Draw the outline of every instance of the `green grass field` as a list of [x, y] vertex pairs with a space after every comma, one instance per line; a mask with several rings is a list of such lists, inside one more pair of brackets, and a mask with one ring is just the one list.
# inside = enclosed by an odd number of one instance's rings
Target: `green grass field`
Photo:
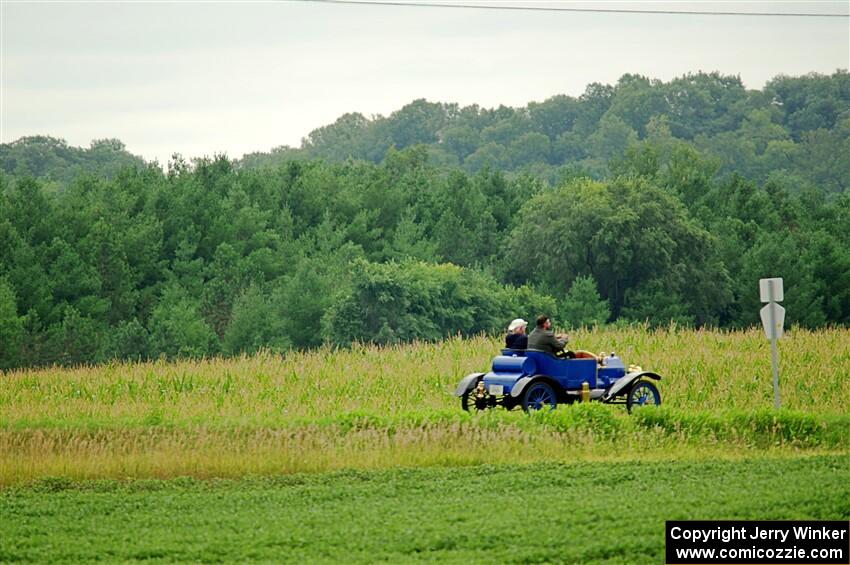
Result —
[[431, 561], [466, 563], [663, 563], [665, 519], [850, 519], [850, 455], [724, 462], [646, 462], [513, 465], [342, 472], [234, 480], [106, 481], [75, 483], [54, 479], [0, 492], [0, 562], [23, 561], [79, 563], [98, 560], [139, 561], [345, 563]]
[[627, 413], [623, 407], [590, 403], [532, 414], [498, 409], [480, 414], [464, 414], [451, 391], [464, 374], [487, 369], [499, 340], [483, 337], [384, 348], [370, 347], [182, 362], [120, 363], [96, 367], [18, 371], [0, 374], [0, 561], [291, 561], [322, 562], [436, 560], [462, 562], [661, 562], [664, 519], [801, 518], [848, 519], [850, 510], [850, 332], [842, 329], [789, 331], [781, 343], [781, 411], [773, 411], [768, 344], [760, 330], [742, 332], [696, 331], [673, 328], [651, 331], [642, 328], [585, 330], [572, 334], [577, 348], [617, 352], [627, 361], [661, 373], [662, 407]]

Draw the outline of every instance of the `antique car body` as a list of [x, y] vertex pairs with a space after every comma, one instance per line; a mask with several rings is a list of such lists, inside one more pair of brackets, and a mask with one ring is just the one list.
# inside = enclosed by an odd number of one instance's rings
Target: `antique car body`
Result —
[[560, 358], [542, 351], [503, 349], [501, 353], [493, 359], [490, 371], [485, 373], [472, 373], [461, 380], [455, 391], [455, 395], [461, 398], [462, 407], [467, 410], [488, 408], [501, 405], [509, 410], [519, 405], [525, 410], [556, 406], [561, 403], [594, 400], [612, 404], [625, 404], [630, 412], [634, 406], [660, 405], [661, 399], [658, 389], [651, 381], [661, 379], [661, 375], [633, 366], [627, 370], [622, 360], [614, 354], [597, 356], [586, 352], [580, 352], [576, 358]]

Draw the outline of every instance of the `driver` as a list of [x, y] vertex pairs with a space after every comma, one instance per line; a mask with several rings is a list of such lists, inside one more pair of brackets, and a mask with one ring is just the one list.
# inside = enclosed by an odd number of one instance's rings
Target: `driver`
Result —
[[551, 328], [551, 324], [549, 316], [542, 314], [537, 318], [535, 329], [529, 334], [528, 339], [527, 349], [542, 351], [553, 355], [560, 356], [565, 354], [564, 349], [568, 340], [568, 336], [564, 334], [555, 335]]

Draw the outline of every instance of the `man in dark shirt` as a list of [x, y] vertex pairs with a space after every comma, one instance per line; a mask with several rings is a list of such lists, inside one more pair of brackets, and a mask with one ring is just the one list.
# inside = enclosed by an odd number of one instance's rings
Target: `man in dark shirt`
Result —
[[563, 350], [568, 340], [567, 335], [560, 335], [556, 336], [552, 330], [549, 316], [541, 314], [537, 319], [535, 329], [529, 334], [527, 346], [528, 350], [536, 350], [546, 352], [555, 355], [560, 354]]
[[528, 342], [528, 338], [525, 334], [527, 323], [523, 318], [513, 319], [508, 328], [508, 333], [506, 337], [506, 347], [512, 349], [525, 350]]

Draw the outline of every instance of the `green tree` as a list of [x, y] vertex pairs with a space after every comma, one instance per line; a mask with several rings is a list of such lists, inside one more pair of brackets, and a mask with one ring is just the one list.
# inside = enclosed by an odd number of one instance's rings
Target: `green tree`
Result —
[[127, 152], [123, 144], [117, 140], [94, 140], [88, 149], [69, 146], [65, 140], [46, 136], [26, 136], [10, 143], [0, 144], [0, 169], [11, 175], [21, 178], [29, 176], [37, 177], [57, 183], [66, 188], [78, 174], [94, 174], [111, 178], [117, 175], [122, 169], [145, 166], [144, 160]]
[[497, 222], [489, 210], [491, 205], [483, 191], [484, 184], [472, 182], [467, 175], [457, 172], [452, 172], [446, 181], [439, 184], [431, 204], [438, 215], [431, 231], [431, 237], [442, 260], [466, 266], [481, 263], [494, 249], [493, 245], [497, 234]]
[[548, 162], [550, 157], [550, 140], [546, 135], [536, 132], [529, 132], [512, 141], [508, 149], [509, 154], [511, 155], [513, 167], [516, 168], [526, 164], [537, 162]]
[[803, 141], [800, 145], [799, 168], [807, 178], [820, 188], [832, 193], [845, 192], [850, 189], [850, 175], [846, 174], [850, 167], [850, 110], [847, 116], [832, 130], [819, 129], [803, 133]]
[[409, 208], [402, 217], [396, 228], [393, 240], [388, 254], [390, 259], [402, 259], [411, 258], [434, 262], [438, 255], [436, 242], [426, 237], [425, 226], [417, 218], [413, 208]]
[[103, 318], [110, 308], [109, 300], [100, 298], [102, 288], [101, 281], [97, 270], [85, 261], [70, 244], [59, 238], [55, 238], [47, 249], [47, 275], [53, 285], [52, 298], [54, 309], [64, 310], [67, 305], [73, 305], [82, 315], [98, 319]]
[[764, 232], [759, 236], [755, 245], [744, 254], [741, 271], [736, 278], [736, 294], [738, 298], [743, 325], [759, 325], [759, 311], [762, 305], [758, 300], [758, 282], [761, 278], [782, 277], [784, 281], [785, 298], [783, 305], [786, 309], [786, 325], [798, 324], [807, 327], [817, 327], [825, 324], [824, 298], [819, 292], [812, 267], [804, 258], [803, 242], [790, 234]]
[[529, 132], [531, 125], [524, 112], [518, 112], [511, 108], [501, 108], [504, 117], [498, 120], [494, 123], [484, 128], [481, 132], [482, 141], [485, 143], [493, 143], [503, 146], [507, 146], [514, 140]]
[[779, 141], [789, 140], [789, 133], [782, 125], [773, 122], [770, 110], [766, 109], [758, 109], [752, 111], [744, 120], [739, 131], [739, 136], [745, 138], [755, 144], [755, 152], [759, 155], [763, 154], [767, 148], [769, 143]]
[[232, 245], [228, 243], [222, 243], [216, 250], [213, 261], [208, 265], [207, 272], [205, 279], [201, 311], [205, 319], [219, 337], [222, 337], [230, 319], [233, 304], [246, 282], [241, 259]]
[[182, 287], [172, 284], [165, 288], [158, 304], [153, 311], [149, 326], [151, 337], [152, 354], [163, 355], [170, 358], [183, 357], [200, 357], [213, 354], [218, 351], [218, 340], [214, 332], [201, 315], [199, 301], [191, 298]]
[[655, 116], [666, 114], [669, 108], [660, 81], [652, 80], [639, 75], [625, 74], [618, 81], [612, 101], [607, 115], [617, 116], [626, 124], [638, 133], [641, 138], [645, 136], [647, 123]]
[[291, 346], [291, 341], [284, 333], [282, 314], [279, 304], [275, 304], [268, 299], [260, 288], [252, 285], [243, 291], [234, 304], [232, 316], [222, 342], [224, 352], [228, 354], [253, 353], [264, 347], [276, 351], [284, 351]]
[[472, 172], [480, 170], [486, 167], [498, 169], [508, 162], [507, 149], [503, 146], [494, 142], [488, 142], [466, 157], [463, 163], [465, 170]]
[[350, 291], [339, 295], [322, 320], [322, 332], [327, 341], [343, 344], [359, 341], [387, 344], [417, 339], [436, 340], [455, 333], [469, 334], [501, 328], [512, 313], [505, 312], [504, 292], [494, 279], [473, 271], [449, 264], [435, 265], [411, 261], [396, 263], [375, 264], [360, 260], [353, 263], [351, 272], [352, 286]]
[[607, 322], [611, 315], [608, 301], [601, 298], [598, 292], [594, 279], [590, 276], [580, 276], [575, 279], [566, 294], [559, 310], [561, 319], [569, 326], [575, 327], [601, 325]]
[[572, 129], [579, 112], [579, 102], [573, 98], [563, 95], [558, 95], [550, 98], [541, 103], [529, 102], [528, 107], [529, 119], [534, 130], [544, 134], [552, 141], [562, 134]]
[[695, 316], [689, 312], [688, 307], [674, 281], [659, 279], [652, 279], [626, 290], [621, 315], [623, 319], [647, 323], [653, 326], [664, 326], [674, 322], [680, 325], [688, 326], [694, 324]]
[[[509, 277], [514, 282], [538, 281], [550, 293], [561, 296], [566, 292], [568, 282], [579, 276], [591, 275], [598, 283], [601, 296], [610, 302], [613, 316], [619, 315], [628, 289], [636, 289], [654, 279], [664, 280], [666, 286], [677, 290], [680, 300], [700, 324], [715, 323], [731, 300], [730, 279], [717, 252], [714, 238], [689, 217], [686, 209], [674, 196], [644, 179], [620, 178], [607, 184], [583, 180], [574, 181], [556, 190], [535, 195], [520, 211], [520, 221], [510, 237], [507, 255], [510, 266]], [[715, 282], [686, 295], [683, 291], [691, 281], [707, 278]]]
[[6, 194], [3, 213], [5, 217], [12, 225], [22, 240], [30, 245], [35, 246], [49, 242], [53, 238], [56, 227], [50, 221], [54, 214], [54, 203], [47, 195], [42, 185], [32, 178], [26, 177], [15, 182]]
[[427, 102], [423, 99], [418, 99], [390, 115], [387, 124], [392, 141], [396, 148], [401, 149], [412, 145], [432, 143], [437, 142], [437, 132], [443, 127], [446, 118], [444, 107], [440, 104]]
[[10, 254], [10, 261], [5, 266], [8, 280], [15, 289], [20, 310], [28, 312], [32, 310], [37, 312], [39, 318], [50, 323], [59, 321], [52, 298], [53, 285], [47, 272], [42, 263], [45, 254], [43, 245], [34, 247], [16, 237], [13, 231], [12, 236], [12, 247]]
[[527, 320], [532, 320], [542, 313], [556, 317], [560, 315], [557, 303], [553, 297], [543, 293], [530, 285], [523, 285], [516, 287], [506, 285], [503, 297], [500, 302], [504, 305], [504, 310], [506, 317], [500, 329], [506, 328], [509, 322], [517, 317], [521, 317]]
[[298, 239], [299, 255], [295, 258], [297, 262], [291, 275], [279, 280], [272, 292], [271, 302], [282, 317], [283, 335], [288, 336], [295, 347], [314, 347], [322, 344], [321, 320], [338, 294], [343, 293], [351, 286], [350, 262], [363, 257], [362, 249], [345, 240], [343, 231], [327, 220], [308, 233]]
[[456, 155], [460, 161], [475, 151], [480, 143], [480, 134], [470, 127], [466, 126], [453, 126], [445, 129], [441, 134], [441, 142], [444, 147]]
[[323, 157], [341, 160], [353, 157], [362, 157], [364, 153], [363, 143], [365, 135], [371, 124], [369, 120], [360, 113], [347, 113], [342, 116], [333, 124], [313, 130], [303, 142], [303, 147], [311, 153], [318, 157]]
[[637, 133], [619, 117], [612, 115], [607, 115], [599, 122], [599, 128], [587, 139], [591, 155], [603, 161], [607, 161], [611, 159], [621, 157], [629, 145], [638, 141]]
[[558, 136], [552, 145], [552, 151], [553, 161], [562, 163], [567, 162], [575, 162], [580, 161], [587, 156], [589, 148], [587, 142], [586, 137], [574, 131], [567, 131]]
[[109, 322], [114, 323], [129, 318], [133, 314], [138, 294], [132, 285], [132, 275], [123, 246], [120, 233], [102, 217], [94, 223], [86, 237], [81, 243], [81, 247], [85, 254], [87, 262], [94, 267], [100, 282], [100, 295], [109, 301], [109, 309], [106, 315]]
[[41, 362], [54, 363], [65, 365], [78, 365], [98, 360], [98, 355], [101, 349], [102, 339], [102, 328], [92, 319], [81, 315], [74, 307], [67, 307], [64, 312], [61, 323], [52, 325], [47, 332], [44, 356]]
[[738, 127], [748, 106], [748, 94], [739, 76], [722, 75], [716, 72], [710, 73], [687, 74], [673, 80], [662, 88], [669, 107], [666, 112], [672, 134], [680, 139], [691, 140], [698, 135], [712, 136], [722, 131], [734, 130]]
[[147, 359], [151, 354], [150, 335], [146, 328], [135, 318], [123, 321], [108, 331], [103, 349], [103, 358], [108, 359], [121, 359], [138, 361]]
[[580, 108], [574, 124], [573, 131], [582, 136], [587, 136], [591, 134], [596, 130], [600, 120], [610, 108], [614, 94], [614, 88], [609, 85], [605, 85], [598, 83], [591, 83], [586, 87], [585, 91], [579, 98]]
[[800, 140], [804, 132], [820, 129], [832, 129], [850, 104], [850, 90], [847, 86], [850, 76], [847, 69], [838, 70], [831, 75], [824, 75], [813, 73], [798, 77], [779, 75], [767, 83], [764, 89], [765, 95], [783, 110], [785, 124], [789, 127], [793, 139]]
[[18, 316], [16, 298], [14, 290], [5, 277], [0, 277], [0, 369], [7, 369], [21, 365], [21, 348], [24, 335], [23, 319]]

